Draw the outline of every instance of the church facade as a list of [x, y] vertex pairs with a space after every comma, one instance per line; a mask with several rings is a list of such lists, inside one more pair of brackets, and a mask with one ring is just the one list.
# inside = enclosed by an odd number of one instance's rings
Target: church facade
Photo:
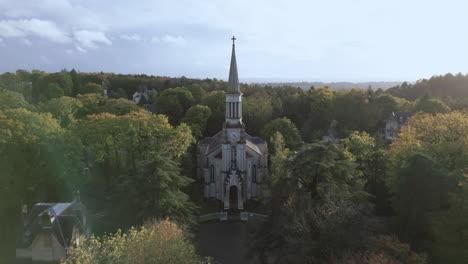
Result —
[[221, 201], [225, 210], [232, 209], [238, 209], [243, 210], [247, 200], [261, 198], [264, 192], [265, 184], [265, 180], [268, 176], [268, 152], [267, 143], [262, 139], [258, 137], [253, 137], [246, 133], [244, 125], [242, 121], [242, 94], [240, 91], [235, 51], [235, 38], [233, 37], [232, 53], [231, 60], [228, 86], [226, 94], [226, 110], [225, 121], [222, 130], [213, 136], [202, 139], [198, 144], [197, 149], [197, 158], [198, 176], [204, 181], [204, 198], [213, 198]]

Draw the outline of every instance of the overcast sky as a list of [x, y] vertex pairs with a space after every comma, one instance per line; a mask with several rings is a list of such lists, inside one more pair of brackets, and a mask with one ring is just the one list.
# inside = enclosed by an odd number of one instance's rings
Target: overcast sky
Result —
[[237, 37], [236, 48], [240, 79], [264, 78], [274, 80], [343, 81], [416, 80], [438, 74], [468, 72], [468, 1], [396, 0], [381, 1], [375, 0], [330, 0], [276, 1], [234, 0], [228, 1], [210, 0], [31, 0], [0, 0], [0, 72], [11, 71], [18, 69], [56, 71], [73, 68], [83, 72], [141, 73], [165, 76], [179, 76], [227, 79], [232, 35]]

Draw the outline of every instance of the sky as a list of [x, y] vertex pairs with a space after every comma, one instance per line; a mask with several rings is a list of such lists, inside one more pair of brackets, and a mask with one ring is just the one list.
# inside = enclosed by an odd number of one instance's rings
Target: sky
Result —
[[160, 76], [228, 79], [231, 50], [231, 36], [236, 35], [236, 52], [240, 80], [297, 81], [411, 81], [447, 73], [468, 73], [468, 1], [396, 0], [389, 1], [367, 0], [296, 0], [233, 0], [229, 1], [209, 0], [0, 0], [0, 72], [39, 69], [52, 72], [73, 68], [82, 72], [106, 72], [156, 75]]

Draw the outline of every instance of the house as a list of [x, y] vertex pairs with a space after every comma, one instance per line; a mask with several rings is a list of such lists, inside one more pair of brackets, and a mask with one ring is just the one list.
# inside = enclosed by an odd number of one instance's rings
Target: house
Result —
[[386, 140], [393, 140], [397, 135], [399, 131], [406, 123], [410, 118], [412, 115], [412, 113], [406, 112], [392, 112], [392, 113], [385, 123], [385, 127], [384, 136]]
[[140, 102], [143, 98], [145, 101], [146, 102], [150, 102], [151, 100], [152, 94], [152, 90], [150, 90], [146, 87], [142, 88], [141, 88], [132, 95], [133, 100], [136, 104], [140, 104]]
[[222, 130], [213, 136], [202, 139], [198, 144], [197, 149], [197, 170], [198, 176], [204, 181], [204, 197], [218, 200], [222, 203], [224, 210], [235, 209], [243, 210], [247, 200], [252, 199], [258, 199], [265, 195], [266, 179], [268, 176], [268, 152], [267, 143], [261, 138], [252, 136], [246, 133], [244, 125], [242, 121], [242, 94], [240, 90], [235, 52], [234, 36], [233, 39], [232, 53], [228, 86], [226, 94], [226, 108], [225, 121]]
[[338, 133], [336, 128], [338, 123], [336, 120], [332, 120], [332, 121], [326, 134], [322, 137], [322, 141], [325, 142], [330, 142], [339, 143], [340, 141], [340, 139], [338, 137]]
[[[87, 226], [86, 211], [84, 205], [80, 202], [79, 198], [75, 198], [72, 202], [64, 203], [38, 203], [33, 206], [29, 214], [25, 215], [23, 224], [17, 238], [16, 249], [16, 257], [19, 259], [25, 259], [34, 261], [53, 262], [59, 261], [66, 256], [66, 251], [72, 246], [79, 245], [80, 235], [89, 236], [89, 230]], [[28, 212], [23, 206], [23, 213]]]
[[109, 94], [109, 89], [104, 81], [102, 81], [101, 85], [102, 91], [103, 89], [103, 94], [104, 96], [108, 96]]

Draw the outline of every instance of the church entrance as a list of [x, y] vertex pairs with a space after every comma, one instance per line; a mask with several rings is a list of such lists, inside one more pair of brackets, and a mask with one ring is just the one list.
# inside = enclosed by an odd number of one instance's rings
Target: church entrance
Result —
[[238, 190], [236, 186], [231, 186], [229, 190], [229, 197], [230, 207], [231, 209], [238, 208], [238, 195], [237, 197]]

